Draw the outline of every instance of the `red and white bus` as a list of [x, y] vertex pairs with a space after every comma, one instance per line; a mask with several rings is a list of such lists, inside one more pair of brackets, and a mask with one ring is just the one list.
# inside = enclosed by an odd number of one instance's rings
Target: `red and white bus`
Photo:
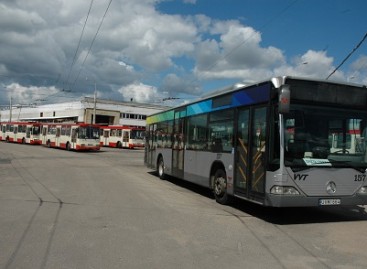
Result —
[[1, 127], [0, 136], [0, 141], [4, 141], [17, 143], [37, 145], [41, 144], [40, 133], [41, 128], [41, 124], [36, 122], [0, 122]]
[[84, 151], [91, 151], [100, 149], [99, 138], [99, 134], [100, 130], [98, 125], [87, 124], [83, 123], [58, 124], [52, 123], [47, 123], [42, 125], [42, 131], [41, 135], [42, 145], [55, 148], [60, 148], [69, 150]]
[[104, 146], [120, 148], [127, 148], [131, 149], [140, 148], [144, 148], [145, 140], [144, 142], [145, 132], [145, 128], [141, 127], [117, 126], [109, 125], [111, 126], [102, 126], [101, 129], [100, 142], [101, 146]]

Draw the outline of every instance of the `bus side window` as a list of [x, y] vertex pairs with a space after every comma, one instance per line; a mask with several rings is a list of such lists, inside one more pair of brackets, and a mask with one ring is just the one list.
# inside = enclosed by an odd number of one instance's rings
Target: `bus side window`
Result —
[[222, 152], [223, 150], [223, 148], [222, 139], [218, 138], [214, 138], [216, 139], [213, 139], [212, 146], [212, 151], [215, 152]]

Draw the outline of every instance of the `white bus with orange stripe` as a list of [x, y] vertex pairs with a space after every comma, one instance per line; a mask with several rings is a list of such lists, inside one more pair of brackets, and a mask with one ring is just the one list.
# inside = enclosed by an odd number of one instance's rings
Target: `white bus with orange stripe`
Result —
[[99, 138], [99, 126], [95, 125], [79, 123], [64, 124], [47, 123], [42, 125], [42, 131], [41, 135], [42, 145], [55, 148], [60, 148], [68, 150], [85, 151], [95, 151], [100, 149]]
[[40, 135], [41, 124], [36, 122], [0, 122], [1, 127], [0, 136], [0, 140], [3, 141], [18, 143], [25, 144], [41, 144]]
[[124, 126], [114, 126], [105, 126], [101, 127], [101, 131], [100, 142], [101, 146], [113, 147], [120, 148], [127, 148], [131, 149], [138, 148], [144, 148], [145, 141], [144, 140], [145, 128], [134, 127]]

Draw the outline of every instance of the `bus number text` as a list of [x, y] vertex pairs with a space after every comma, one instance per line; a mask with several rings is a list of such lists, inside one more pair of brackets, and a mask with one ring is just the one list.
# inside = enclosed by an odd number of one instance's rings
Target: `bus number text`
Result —
[[366, 177], [366, 175], [355, 175], [354, 177], [354, 181], [359, 181], [357, 182], [365, 181]]

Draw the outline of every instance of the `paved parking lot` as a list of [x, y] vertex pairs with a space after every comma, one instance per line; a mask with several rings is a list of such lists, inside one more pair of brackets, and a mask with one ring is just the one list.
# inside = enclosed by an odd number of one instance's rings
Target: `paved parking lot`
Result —
[[81, 153], [35, 146], [0, 143], [0, 268], [168, 268], [365, 268], [367, 263], [366, 245], [367, 239], [367, 221], [366, 207], [359, 207], [288, 209], [269, 209], [239, 201], [232, 206], [223, 206], [216, 203], [208, 190], [176, 179], [160, 180], [143, 164], [143, 151], [105, 148], [99, 152]]

